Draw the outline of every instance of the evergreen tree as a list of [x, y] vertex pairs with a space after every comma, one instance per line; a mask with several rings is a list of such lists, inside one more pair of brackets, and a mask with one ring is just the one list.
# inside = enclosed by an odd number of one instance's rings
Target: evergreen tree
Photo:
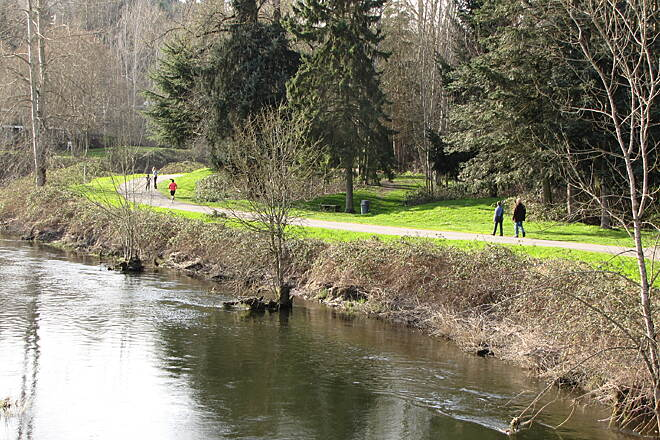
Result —
[[386, 54], [379, 50], [378, 46], [382, 38], [377, 28], [384, 0], [303, 0], [294, 5], [294, 16], [287, 21], [287, 26], [297, 40], [312, 46], [312, 53], [303, 56], [303, 62], [298, 72], [287, 86], [290, 105], [310, 122], [312, 138], [327, 147], [333, 163], [345, 170], [346, 193], [345, 212], [354, 212], [353, 201], [353, 169], [358, 159], [363, 156], [362, 164], [372, 172], [378, 168], [388, 168], [392, 161], [392, 154], [389, 141], [390, 133], [383, 123], [387, 118], [384, 109], [386, 99], [380, 87], [380, 78], [375, 66], [376, 60], [386, 58]]
[[[583, 172], [593, 178], [595, 190], [607, 198], [623, 189], [615, 187], [599, 154], [585, 154], [585, 149], [597, 145], [600, 150], [609, 151], [612, 146], [602, 129], [602, 122], [574, 111], [565, 111], [569, 103], [574, 109], [589, 104], [589, 91], [597, 79], [594, 72], [587, 68], [573, 48], [565, 43], [567, 30], [570, 26], [570, 19], [556, 10], [556, 0], [539, 0], [534, 2], [501, 0], [485, 0], [463, 4], [461, 22], [477, 40], [478, 52], [452, 72], [450, 84], [456, 102], [450, 113], [453, 133], [445, 138], [453, 150], [470, 152], [475, 156], [463, 167], [462, 176], [480, 187], [490, 188], [494, 196], [504, 186], [533, 190], [540, 189], [546, 202], [552, 201], [551, 183], [562, 182], [565, 171], [556, 154], [566, 148], [583, 158]], [[608, 220], [603, 218], [600, 223], [607, 226]], [[602, 62], [608, 63], [607, 57], [603, 55]], [[621, 165], [608, 164], [616, 169]]]
[[163, 54], [158, 67], [152, 76], [157, 91], [145, 91], [144, 95], [148, 102], [148, 107], [145, 112], [152, 132], [152, 138], [161, 144], [182, 147], [194, 137], [201, 119], [196, 103], [196, 84], [199, 68], [199, 61], [192, 45], [181, 39], [177, 39], [164, 46]]
[[144, 93], [150, 103], [150, 107], [146, 112], [153, 130], [153, 137], [160, 142], [180, 147], [200, 136], [204, 136], [210, 148], [209, 155], [212, 162], [218, 168], [226, 161], [223, 144], [230, 141], [236, 127], [265, 108], [279, 106], [286, 98], [286, 82], [296, 71], [299, 64], [299, 55], [290, 49], [284, 29], [278, 22], [262, 23], [258, 21], [258, 8], [256, 0], [235, 0], [233, 4], [235, 13], [227, 31], [215, 34], [212, 43], [195, 44], [177, 40], [165, 46], [164, 55], [157, 70], [152, 74], [157, 90]]
[[207, 137], [212, 147], [211, 160], [216, 167], [222, 166], [226, 160], [223, 142], [230, 142], [236, 127], [265, 108], [277, 108], [286, 98], [286, 83], [295, 73], [299, 65], [299, 55], [290, 49], [284, 29], [277, 21], [270, 23], [261, 23], [257, 20], [258, 12], [256, 0], [234, 0], [236, 15], [235, 22], [231, 25], [228, 37], [217, 42], [211, 51], [210, 61], [202, 73], [202, 82], [206, 97], [206, 107], [210, 114]]
[[472, 158], [472, 153], [468, 152], [448, 152], [447, 144], [439, 133], [430, 130], [425, 133], [430, 144], [430, 159], [433, 171], [439, 176], [444, 176], [447, 185], [450, 179], [457, 180], [463, 164]]
[[455, 104], [449, 113], [454, 132], [446, 139], [455, 151], [472, 152], [473, 158], [463, 167], [463, 177], [479, 187], [489, 189], [494, 197], [503, 186], [520, 185], [530, 190], [543, 180], [552, 179], [557, 170], [548, 165], [550, 155], [547, 149], [548, 135], [557, 121], [555, 108], [539, 86], [551, 71], [550, 55], [544, 52], [535, 19], [520, 1], [496, 0], [485, 0], [481, 2], [466, 2], [460, 12], [463, 23], [477, 39], [479, 53], [457, 68], [451, 75], [450, 89], [454, 92]]

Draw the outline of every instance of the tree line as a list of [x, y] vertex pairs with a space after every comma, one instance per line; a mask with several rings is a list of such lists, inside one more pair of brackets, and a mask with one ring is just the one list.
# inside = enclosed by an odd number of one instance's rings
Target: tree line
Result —
[[[657, 47], [657, 4], [648, 1], [627, 3], [580, 1], [571, 6], [560, 0], [507, 1], [499, 0], [283, 1], [258, 2], [251, 0], [188, 2], [164, 0], [8, 0], [0, 6], [0, 99], [1, 140], [9, 144], [11, 128], [22, 127], [31, 143], [35, 165], [45, 181], [45, 156], [59, 145], [77, 149], [98, 145], [158, 143], [165, 146], [200, 149], [219, 168], [226, 160], [226, 145], [239, 125], [265, 108], [285, 105], [309, 119], [309, 141], [319, 142], [326, 154], [320, 166], [328, 172], [342, 170], [347, 192], [346, 210], [351, 212], [353, 179], [377, 184], [379, 172], [417, 171], [425, 174], [426, 192], [431, 195], [452, 180], [464, 182], [471, 193], [503, 196], [515, 192], [537, 193], [545, 203], [563, 202], [568, 216], [579, 220], [594, 214], [593, 194], [600, 198], [600, 225], [608, 228], [612, 222], [609, 206], [621, 210], [625, 162], [614, 155], [617, 133], [601, 110], [606, 90], [580, 44], [586, 43], [599, 64], [612, 74], [611, 65], [630, 53], [611, 54], [607, 45], [625, 28], [599, 34], [594, 16], [585, 11], [611, 8], [643, 13], [645, 48], [652, 54]], [[630, 97], [634, 87], [615, 79], [613, 96], [624, 115], [635, 109]], [[644, 136], [653, 146], [657, 138], [657, 106], [649, 105]], [[657, 63], [651, 63], [646, 81], [657, 82]], [[634, 120], [620, 132], [621, 138], [632, 139]], [[647, 181], [652, 188], [659, 184], [653, 166]], [[572, 16], [569, 10], [583, 11], [582, 16]], [[581, 37], [575, 34], [575, 24], [582, 28]]]

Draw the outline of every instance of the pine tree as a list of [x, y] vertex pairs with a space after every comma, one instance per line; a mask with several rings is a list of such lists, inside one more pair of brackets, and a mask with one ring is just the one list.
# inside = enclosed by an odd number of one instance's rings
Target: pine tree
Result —
[[209, 45], [176, 40], [164, 47], [164, 55], [152, 77], [156, 86], [156, 91], [144, 92], [151, 106], [145, 113], [150, 121], [154, 138], [160, 142], [180, 147], [199, 137], [204, 137], [210, 149], [210, 159], [216, 167], [223, 166], [225, 159], [223, 144], [230, 141], [236, 127], [266, 108], [277, 108], [286, 98], [286, 83], [295, 73], [299, 64], [299, 55], [289, 47], [285, 32], [279, 22], [264, 23], [258, 22], [258, 6], [256, 0], [233, 0], [235, 14], [225, 31], [213, 35], [214, 41]]
[[353, 201], [353, 169], [358, 158], [362, 155], [367, 159], [363, 161], [370, 170], [388, 167], [392, 160], [389, 138], [390, 133], [383, 123], [387, 118], [384, 109], [386, 98], [380, 87], [380, 76], [375, 66], [377, 60], [386, 58], [386, 54], [377, 49], [382, 38], [377, 28], [384, 0], [303, 0], [294, 5], [294, 16], [287, 21], [287, 27], [298, 41], [312, 46], [312, 53], [303, 56], [303, 63], [296, 75], [287, 86], [288, 97], [292, 108], [310, 121], [312, 138], [327, 147], [334, 163], [345, 170], [346, 193], [345, 212], [354, 212]]
[[210, 115], [207, 137], [212, 147], [211, 160], [217, 168], [223, 166], [226, 160], [223, 143], [229, 141], [236, 128], [249, 118], [255, 116], [265, 108], [276, 108], [286, 100], [286, 83], [297, 71], [300, 61], [299, 55], [289, 47], [285, 32], [280, 23], [262, 23], [258, 21], [258, 8], [255, 0], [235, 0], [233, 4], [236, 12], [236, 17], [230, 28], [228, 37], [217, 42], [211, 51], [209, 64], [203, 69], [202, 82]]
[[471, 153], [472, 159], [463, 167], [462, 177], [478, 187], [490, 188], [494, 197], [502, 187], [516, 187], [531, 191], [541, 190], [545, 202], [552, 202], [552, 183], [561, 183], [566, 172], [556, 155], [568, 145], [573, 152], [592, 164], [583, 171], [595, 177], [599, 188], [594, 189], [609, 197], [612, 190], [619, 191], [623, 188], [612, 188], [611, 179], [602, 171], [603, 165], [597, 155], [585, 155], [584, 146], [597, 145], [607, 152], [611, 147], [597, 121], [589, 120], [575, 111], [565, 112], [565, 105], [572, 102], [575, 108], [587, 103], [589, 89], [597, 78], [579, 62], [577, 52], [560, 39], [570, 26], [569, 19], [555, 9], [557, 2], [553, 0], [540, 0], [532, 3], [519, 0], [483, 0], [462, 8], [461, 20], [475, 39], [479, 51], [451, 73], [450, 89], [454, 92], [454, 105], [450, 114], [453, 132], [445, 138], [452, 150]]
[[552, 104], [537, 87], [543, 77], [549, 74], [551, 67], [548, 55], [543, 53], [537, 27], [520, 1], [486, 0], [482, 2], [466, 2], [461, 11], [461, 20], [476, 39], [479, 53], [457, 68], [451, 75], [450, 89], [454, 92], [454, 105], [450, 113], [453, 131], [446, 139], [454, 150], [472, 153], [473, 158], [464, 166], [462, 176], [480, 189], [489, 189], [492, 196], [497, 196], [502, 187], [520, 184], [531, 190], [539, 181], [536, 177], [550, 177], [553, 170], [548, 152], [542, 148], [550, 128], [556, 121], [556, 112]]
[[194, 49], [185, 40], [174, 40], [163, 47], [163, 56], [156, 71], [151, 75], [157, 91], [145, 91], [144, 95], [149, 103], [148, 108], [145, 112], [152, 132], [152, 138], [161, 144], [182, 147], [190, 140], [194, 138], [198, 126], [201, 120], [201, 116], [195, 103], [195, 93], [196, 79], [199, 72], [199, 63]]

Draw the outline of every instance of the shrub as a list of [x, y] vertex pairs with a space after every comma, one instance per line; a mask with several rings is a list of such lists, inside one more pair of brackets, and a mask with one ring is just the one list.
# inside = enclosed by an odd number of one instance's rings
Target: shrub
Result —
[[173, 162], [166, 165], [160, 169], [160, 174], [178, 174], [189, 173], [205, 167], [205, 165], [201, 163], [188, 160], [180, 162]]
[[448, 186], [437, 187], [434, 193], [430, 193], [425, 187], [420, 187], [406, 193], [404, 197], [404, 206], [412, 206], [429, 203], [437, 201], [450, 200], [455, 200], [473, 197], [481, 197], [486, 195], [478, 192], [471, 186], [464, 182], [455, 182]]
[[220, 201], [227, 198], [230, 186], [230, 184], [225, 174], [213, 174], [198, 181], [195, 190], [195, 199], [200, 202], [213, 202]]
[[[529, 221], [566, 221], [567, 217], [566, 207], [565, 204], [544, 204], [533, 196], [529, 195], [522, 195], [521, 197], [526, 208], [526, 219]], [[505, 209], [505, 214], [508, 213], [510, 218], [518, 196], [517, 196], [508, 198], [503, 201]]]

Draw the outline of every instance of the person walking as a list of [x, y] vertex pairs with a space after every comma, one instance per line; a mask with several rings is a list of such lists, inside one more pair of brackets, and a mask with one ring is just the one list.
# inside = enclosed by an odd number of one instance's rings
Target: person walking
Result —
[[153, 178], [154, 188], [155, 189], [157, 189], [157, 184], [158, 170], [154, 167], [152, 167]]
[[150, 174], [146, 174], [145, 179], [146, 181], [146, 185], [145, 190], [148, 191], [150, 190], [151, 186], [151, 176]]
[[492, 234], [490, 235], [495, 235], [497, 230], [498, 225], [499, 223], [500, 235], [501, 236], [503, 236], [503, 218], [504, 210], [502, 206], [502, 202], [498, 201], [495, 209], [493, 221], [494, 221], [494, 229]]
[[175, 179], [170, 179], [171, 181], [168, 188], [169, 188], [171, 197], [171, 201], [173, 202], [175, 197], [175, 193], [177, 189], [177, 185], [174, 180]]
[[523, 224], [526, 218], [526, 209], [520, 197], [516, 199], [516, 204], [514, 208], [512, 219], [515, 224], [515, 237], [518, 238], [519, 234], [519, 229], [522, 233], [523, 239], [526, 235]]

